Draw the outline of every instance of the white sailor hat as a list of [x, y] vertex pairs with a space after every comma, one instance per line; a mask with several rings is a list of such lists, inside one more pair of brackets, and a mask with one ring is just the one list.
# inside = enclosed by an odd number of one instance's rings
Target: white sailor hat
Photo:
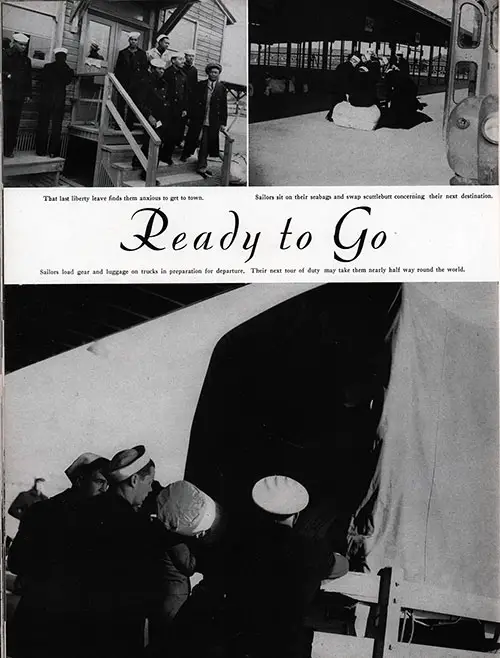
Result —
[[139, 39], [140, 35], [141, 36], [140, 32], [130, 32], [128, 35], [129, 40], [131, 38]]
[[290, 477], [278, 475], [266, 477], [258, 481], [254, 486], [252, 492], [252, 498], [256, 505], [268, 513], [285, 516], [289, 516], [297, 513], [301, 511], [308, 505], [309, 499], [309, 494], [304, 486]]
[[164, 34], [161, 34], [156, 37], [156, 43], [158, 43], [164, 38], [169, 39], [169, 37], [168, 36]]
[[184, 51], [184, 54], [187, 55], [195, 56], [196, 52], [194, 49], [188, 49]]
[[80, 455], [66, 468], [65, 473], [69, 480], [73, 483], [82, 470], [94, 463], [96, 467], [106, 465], [110, 462], [108, 460], [96, 454], [89, 452]]
[[109, 478], [116, 482], [121, 482], [126, 480], [146, 466], [152, 461], [144, 445], [140, 445], [118, 452], [112, 459], [109, 466]]
[[62, 47], [54, 49], [54, 55], [59, 53], [63, 53], [67, 55], [68, 54], [68, 50], [65, 48]]
[[156, 58], [155, 58], [150, 61], [150, 66], [157, 68], [160, 68], [165, 69], [166, 67], [166, 63], [164, 59]]
[[216, 517], [216, 503], [212, 498], [188, 481], [182, 480], [172, 483], [163, 489], [157, 496], [158, 519], [171, 531], [184, 536], [194, 536], [210, 529], [214, 524]]
[[170, 54], [170, 58], [172, 59], [180, 57], [184, 55], [184, 53], [183, 52], [175, 51], [171, 51]]
[[13, 40], [19, 43], [23, 44], [27, 44], [29, 41], [29, 37], [22, 33], [14, 33], [12, 36]]

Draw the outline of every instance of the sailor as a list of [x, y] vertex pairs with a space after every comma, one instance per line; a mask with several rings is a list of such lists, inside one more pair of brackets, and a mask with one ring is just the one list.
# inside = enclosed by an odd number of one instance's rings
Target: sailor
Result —
[[38, 656], [45, 658], [67, 656], [68, 644], [74, 637], [79, 635], [79, 578], [73, 562], [74, 550], [71, 539], [76, 510], [81, 502], [105, 492], [107, 488], [106, 472], [108, 460], [92, 453], [84, 453], [72, 462], [65, 472], [72, 486], [56, 496], [32, 506], [24, 515], [18, 532], [10, 548], [8, 560], [9, 569], [18, 576], [17, 583], [20, 587], [21, 598], [14, 615], [12, 630], [12, 638], [16, 656], [27, 658]]
[[32, 72], [31, 61], [26, 53], [29, 41], [29, 37], [21, 33], [13, 33], [10, 47], [3, 51], [2, 62], [2, 77], [3, 97], [4, 157], [13, 157], [16, 144], [22, 110], [25, 99], [31, 100], [32, 92]]
[[156, 39], [156, 46], [147, 51], [147, 56], [150, 63], [154, 59], [163, 59], [168, 66], [169, 62], [169, 55], [168, 51], [170, 40], [168, 36], [164, 34], [159, 34]]
[[[41, 93], [36, 142], [36, 153], [40, 156], [46, 155], [48, 146], [49, 157], [58, 157], [60, 152], [62, 124], [65, 110], [66, 88], [73, 78], [74, 72], [67, 64], [66, 60], [68, 52], [66, 48], [55, 48], [54, 53], [54, 61], [44, 66], [41, 75]], [[51, 123], [50, 140], [48, 143], [48, 135], [50, 122]]]
[[88, 58], [103, 61], [104, 57], [99, 53], [100, 47], [99, 43], [96, 42], [98, 41], [92, 41], [90, 45], [90, 49], [89, 51]]
[[185, 61], [183, 53], [173, 52], [171, 55], [171, 66], [165, 71], [164, 78], [167, 83], [168, 93], [168, 123], [166, 131], [164, 148], [162, 160], [171, 165], [173, 164], [172, 157], [175, 146], [179, 143], [181, 134], [184, 127], [184, 119], [188, 113], [189, 94], [187, 78], [183, 72]]
[[[198, 71], [194, 64], [195, 54], [196, 54], [194, 49], [188, 49], [184, 51], [185, 63], [182, 69], [187, 79], [189, 98], [193, 98], [197, 83], [198, 83]], [[186, 128], [188, 121], [187, 115], [182, 121], [183, 125], [180, 134], [179, 146], [181, 145], [186, 133]], [[181, 160], [183, 161], [186, 159], [182, 157]]]
[[326, 116], [327, 121], [333, 122], [333, 110], [337, 104], [348, 99], [352, 84], [353, 79], [356, 74], [356, 70], [361, 63], [361, 54], [358, 52], [353, 52], [347, 61], [340, 63], [336, 68], [334, 72], [331, 107]]
[[252, 489], [252, 499], [260, 516], [255, 529], [242, 539], [239, 548], [233, 552], [237, 560], [238, 569], [234, 568], [229, 571], [235, 575], [229, 589], [230, 609], [233, 616], [231, 626], [240, 627], [243, 646], [239, 646], [239, 652], [261, 658], [271, 658], [279, 655], [283, 658], [311, 658], [312, 632], [305, 628], [305, 616], [323, 578], [327, 577], [331, 569], [328, 553], [317, 541], [300, 534], [294, 528], [299, 515], [309, 504], [309, 495], [304, 486], [292, 478], [281, 475], [273, 475], [259, 480]]
[[[129, 46], [119, 52], [115, 68], [115, 75], [136, 105], [140, 95], [141, 89], [148, 72], [148, 59], [145, 51], [138, 47], [138, 43], [140, 36], [140, 32], [131, 32], [129, 35]], [[132, 111], [127, 110], [126, 115], [126, 125], [130, 130], [133, 126], [135, 119]], [[122, 96], [118, 95], [118, 110], [123, 117], [127, 106]]]
[[[158, 519], [170, 534], [170, 545], [166, 552], [164, 577], [165, 587], [162, 599], [161, 614], [156, 620], [157, 626], [163, 628], [162, 646], [164, 653], [167, 648], [176, 656], [189, 656], [210, 655], [210, 649], [218, 642], [215, 620], [224, 600], [224, 581], [225, 563], [221, 543], [224, 533], [224, 521], [221, 509], [213, 498], [188, 481], [182, 480], [169, 484], [157, 497]], [[195, 571], [203, 574], [203, 580], [190, 592], [189, 578]], [[196, 634], [190, 631], [196, 627]]]
[[34, 481], [33, 486], [27, 491], [20, 492], [11, 504], [9, 508], [8, 513], [16, 519], [21, 520], [28, 509], [34, 504], [47, 499], [47, 497], [43, 492], [43, 486], [45, 479], [37, 476]]
[[144, 647], [144, 628], [149, 604], [153, 597], [156, 584], [152, 576], [153, 562], [151, 528], [149, 519], [137, 511], [149, 493], [154, 477], [155, 467], [143, 444], [117, 453], [110, 462], [108, 476], [110, 487], [106, 493], [90, 500], [80, 508], [75, 531], [75, 542], [78, 547], [77, 560], [82, 579], [82, 599], [85, 603], [81, 616], [84, 632], [79, 638], [83, 654], [97, 658], [135, 658], [140, 655]]
[[[164, 75], [166, 67], [166, 63], [164, 59], [158, 58], [150, 61], [150, 71], [143, 82], [138, 104], [141, 111], [164, 144], [167, 127], [168, 117], [168, 85]], [[142, 151], [147, 159], [149, 146], [149, 136], [145, 133], [142, 145]], [[133, 168], [138, 168], [141, 166], [137, 158], [134, 156], [132, 163]], [[141, 178], [145, 179], [146, 173], [143, 169], [141, 172]], [[160, 158], [162, 153], [160, 149]]]
[[190, 128], [183, 153], [183, 158], [189, 157], [195, 149], [197, 136], [201, 134], [198, 156], [197, 171], [204, 178], [211, 176], [212, 172], [207, 168], [207, 156], [219, 157], [219, 133], [225, 130], [227, 121], [228, 110], [227, 105], [227, 90], [223, 83], [219, 82], [219, 78], [222, 68], [220, 64], [213, 62], [206, 66], [207, 79], [197, 84], [193, 100], [190, 109]]

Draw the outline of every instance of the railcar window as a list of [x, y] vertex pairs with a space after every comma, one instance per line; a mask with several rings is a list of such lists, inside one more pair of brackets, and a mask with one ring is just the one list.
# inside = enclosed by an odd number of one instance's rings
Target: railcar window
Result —
[[491, 47], [496, 51], [498, 51], [498, 6], [494, 8], [491, 16], [490, 29], [490, 39]]
[[460, 11], [458, 37], [458, 44], [460, 48], [467, 49], [472, 49], [477, 48], [480, 44], [481, 38], [482, 16], [478, 8], [466, 2], [461, 8]]
[[478, 68], [476, 62], [466, 62], [462, 61], [456, 63], [454, 75], [454, 84], [453, 99], [455, 103], [459, 103], [467, 97], [475, 95], [477, 86], [477, 72]]

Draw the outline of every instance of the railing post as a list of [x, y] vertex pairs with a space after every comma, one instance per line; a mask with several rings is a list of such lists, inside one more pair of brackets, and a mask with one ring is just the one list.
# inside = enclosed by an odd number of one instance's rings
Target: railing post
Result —
[[156, 178], [158, 161], [159, 151], [159, 145], [154, 143], [153, 140], [149, 140], [148, 157], [148, 162], [146, 172], [146, 179], [145, 184], [147, 187], [152, 186], [156, 186]]
[[93, 187], [98, 186], [99, 176], [102, 159], [102, 148], [104, 144], [105, 134], [108, 123], [109, 111], [106, 105], [111, 93], [111, 83], [107, 74], [104, 81], [102, 108], [99, 129], [96, 158], [93, 181]]
[[225, 136], [225, 140], [223, 162], [221, 172], [221, 186], [229, 186], [232, 154], [232, 151], [234, 139], [227, 133], [223, 133]]

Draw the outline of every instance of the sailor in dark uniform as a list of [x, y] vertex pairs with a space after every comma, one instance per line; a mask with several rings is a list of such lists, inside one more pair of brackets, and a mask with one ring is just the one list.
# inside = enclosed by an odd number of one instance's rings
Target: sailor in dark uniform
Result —
[[12, 38], [11, 46], [3, 52], [2, 65], [3, 108], [4, 148], [4, 157], [13, 157], [16, 144], [22, 110], [25, 99], [31, 99], [32, 91], [32, 83], [31, 60], [26, 54], [29, 37], [20, 33], [15, 33]]
[[[61, 134], [66, 98], [66, 87], [73, 80], [74, 71], [66, 64], [67, 48], [58, 48], [54, 50], [55, 61], [44, 66], [41, 76], [42, 85], [36, 141], [36, 153], [40, 156], [46, 155], [48, 146], [49, 157], [56, 157], [60, 155]], [[48, 144], [49, 123], [51, 123], [51, 131], [50, 140]]]
[[[164, 144], [167, 127], [168, 115], [168, 85], [164, 75], [166, 66], [165, 60], [157, 58], [150, 61], [150, 71], [141, 86], [140, 96], [138, 99], [139, 108], [162, 141], [162, 145]], [[147, 159], [149, 146], [149, 136], [145, 133], [142, 146], [142, 151]], [[134, 168], [138, 168], [141, 166], [135, 155], [131, 163]], [[141, 173], [141, 178], [145, 179], [146, 173], [143, 169]], [[160, 147], [160, 158], [162, 154]]]
[[73, 563], [74, 551], [70, 538], [75, 512], [82, 501], [98, 495], [107, 489], [106, 471], [108, 460], [91, 453], [85, 453], [77, 458], [65, 471], [72, 486], [56, 496], [32, 506], [24, 515], [18, 532], [10, 548], [8, 559], [9, 569], [18, 576], [17, 582], [22, 597], [16, 609], [10, 634], [15, 656], [21, 658], [64, 658], [68, 655], [68, 647], [79, 634], [79, 577]]
[[156, 585], [153, 568], [154, 545], [149, 518], [137, 511], [151, 490], [155, 469], [154, 464], [142, 445], [118, 452], [111, 461], [109, 468], [110, 489], [103, 495], [90, 500], [80, 508], [75, 530], [75, 542], [78, 548], [77, 556], [82, 582], [82, 626], [86, 630], [78, 639], [83, 654], [97, 658], [137, 658], [143, 652], [145, 622]]
[[[131, 32], [129, 35], [129, 46], [119, 52], [115, 68], [115, 75], [132, 99], [136, 104], [140, 96], [141, 87], [148, 73], [149, 66], [146, 52], [138, 47], [138, 41], [140, 36], [140, 32]], [[117, 104], [118, 110], [123, 118], [126, 105], [124, 99], [119, 95]], [[126, 125], [131, 129], [135, 120], [133, 111], [127, 111], [126, 116]]]
[[27, 491], [20, 492], [16, 497], [9, 507], [8, 513], [13, 517], [21, 521], [26, 511], [34, 504], [46, 500], [47, 496], [42, 492], [42, 486], [45, 481], [45, 478], [35, 478], [32, 488]]
[[331, 122], [333, 122], [333, 110], [337, 104], [346, 100], [350, 92], [353, 79], [355, 77], [357, 68], [361, 62], [361, 57], [359, 53], [355, 51], [347, 61], [340, 63], [334, 71], [334, 82], [332, 92], [332, 100], [330, 109], [326, 115], [326, 119]]
[[309, 497], [307, 490], [298, 482], [286, 476], [270, 476], [258, 481], [252, 490], [252, 499], [260, 511], [261, 519], [233, 552], [236, 567], [230, 570], [234, 575], [232, 584], [229, 588], [229, 610], [233, 617], [228, 627], [241, 632], [234, 634], [236, 645], [232, 649], [234, 655], [249, 655], [256, 658], [311, 658], [312, 630], [305, 628], [305, 618], [313, 598], [319, 590], [321, 580], [327, 577], [331, 571], [334, 556], [328, 550], [325, 543], [296, 531], [295, 524], [299, 514], [308, 505]]
[[184, 128], [184, 120], [187, 116], [187, 112], [189, 100], [189, 90], [187, 77], [183, 72], [185, 61], [183, 53], [174, 53], [171, 57], [171, 65], [166, 71], [164, 76], [168, 89], [168, 123], [166, 131], [164, 149], [162, 158], [167, 164], [172, 165], [172, 154]]
[[[195, 49], [188, 49], [184, 51], [185, 63], [182, 69], [186, 76], [188, 85], [188, 90], [189, 98], [192, 98], [195, 92], [196, 86], [198, 82], [198, 70], [194, 65], [195, 53]], [[186, 133], [186, 128], [188, 121], [187, 115], [182, 121], [183, 126], [179, 138], [179, 145], [181, 145]], [[184, 161], [185, 157], [180, 159]]]

